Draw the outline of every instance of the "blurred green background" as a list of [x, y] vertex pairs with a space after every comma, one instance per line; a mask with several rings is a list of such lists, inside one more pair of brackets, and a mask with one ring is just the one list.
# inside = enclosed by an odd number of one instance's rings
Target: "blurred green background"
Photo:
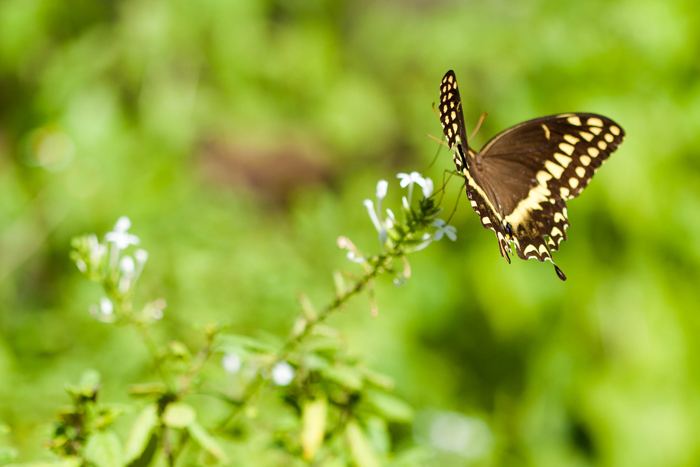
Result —
[[[490, 112], [476, 139], [477, 148], [500, 130], [524, 120], [560, 112], [591, 111], [616, 119], [628, 136], [582, 196], [569, 203], [569, 240], [554, 257], [570, 279], [560, 283], [549, 264], [501, 259], [493, 232], [483, 230], [464, 197], [452, 222], [458, 228], [458, 242], [441, 241], [411, 259], [413, 274], [406, 287], [395, 288], [388, 278], [378, 283], [379, 317], [371, 319], [366, 298], [360, 298], [329, 323], [342, 329], [349, 343], [371, 366], [396, 378], [398, 394], [418, 409], [419, 417], [437, 410], [487, 425], [492, 440], [477, 447], [438, 446], [434, 465], [563, 466], [686, 466], [700, 464], [700, 289], [700, 5], [695, 1], [409, 1], [251, 0], [95, 1], [3, 0], [0, 6], [0, 418], [13, 429], [3, 442], [19, 446], [23, 460], [48, 457], [41, 444], [58, 405], [68, 403], [62, 386], [90, 367], [103, 372], [106, 400], [126, 400], [125, 386], [148, 376], [148, 355], [133, 332], [91, 320], [87, 307], [100, 299], [100, 289], [81, 278], [68, 256], [71, 236], [87, 232], [106, 233], [120, 215], [128, 215], [150, 258], [141, 281], [141, 296], [168, 300], [162, 336], [192, 339], [186, 323], [229, 319], [238, 332], [285, 335], [299, 310], [294, 297], [303, 290], [320, 306], [333, 296], [332, 269], [354, 270], [334, 241], [344, 234], [367, 252], [379, 248], [361, 200], [373, 197], [377, 179], [390, 179], [390, 200], [399, 200], [395, 173], [417, 170], [438, 182], [453, 163], [446, 150], [428, 170], [438, 145], [424, 136], [442, 134], [433, 110], [441, 77], [450, 68], [458, 74], [468, 127], [473, 128], [481, 112]], [[417, 424], [413, 433], [395, 435], [405, 443], [426, 442]], [[451, 210], [460, 185], [453, 179], [443, 206]]]

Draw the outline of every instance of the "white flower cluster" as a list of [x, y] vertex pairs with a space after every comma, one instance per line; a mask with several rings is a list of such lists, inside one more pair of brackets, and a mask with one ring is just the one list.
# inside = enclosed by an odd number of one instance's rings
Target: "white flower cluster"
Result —
[[[389, 239], [388, 233], [397, 223], [396, 217], [391, 209], [386, 209], [386, 219], [382, 215], [382, 203], [387, 194], [388, 188], [388, 181], [380, 180], [377, 185], [376, 194], [376, 205], [371, 199], [366, 199], [363, 203], [367, 209], [369, 216], [379, 235], [379, 241], [384, 247]], [[434, 184], [430, 178], [423, 177], [417, 172], [409, 173], [400, 173], [396, 176], [400, 181], [400, 186], [404, 188], [408, 187], [408, 195], [401, 198], [404, 210], [410, 210], [414, 188], [415, 184], [421, 187], [424, 198], [428, 198], [433, 194]], [[423, 238], [423, 242], [411, 249], [412, 253], [427, 247], [432, 241], [440, 241], [445, 235], [452, 241], [456, 241], [456, 228], [448, 225], [441, 219], [437, 219], [430, 224], [438, 229], [432, 234], [426, 233]], [[348, 259], [354, 262], [361, 262], [366, 261], [351, 250], [347, 254]]]
[[[122, 216], [117, 221], [112, 231], [105, 235], [103, 243], [99, 242], [96, 235], [92, 234], [87, 237], [87, 250], [83, 256], [76, 259], [76, 264], [80, 271], [84, 273], [97, 270], [103, 272], [105, 278], [116, 278], [115, 287], [122, 297], [132, 292], [137, 281], [149, 256], [147, 251], [140, 249], [135, 250], [132, 255], [124, 254], [124, 250], [133, 245], [137, 245], [141, 242], [138, 237], [128, 232], [132, 224], [128, 217]], [[107, 297], [101, 297], [99, 305], [90, 306], [90, 313], [100, 321], [109, 322], [115, 321], [114, 313], [115, 309], [114, 303]], [[161, 319], [165, 304], [162, 300], [154, 302], [151, 313], [153, 319]]]

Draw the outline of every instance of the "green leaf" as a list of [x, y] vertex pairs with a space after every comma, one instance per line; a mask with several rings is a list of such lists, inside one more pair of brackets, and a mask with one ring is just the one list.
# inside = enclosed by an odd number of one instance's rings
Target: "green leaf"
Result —
[[168, 344], [169, 352], [170, 356], [183, 361], [186, 361], [190, 359], [191, 355], [189, 350], [185, 344], [179, 341], [170, 341]]
[[93, 397], [100, 387], [101, 383], [101, 378], [100, 373], [95, 370], [88, 370], [83, 373], [79, 385], [80, 389], [80, 393], [84, 396], [89, 398]]
[[378, 467], [381, 465], [377, 456], [371, 447], [364, 433], [356, 421], [350, 421], [346, 427], [345, 434], [349, 445], [352, 458], [357, 467]]
[[121, 442], [116, 433], [110, 430], [96, 432], [91, 435], [88, 440], [84, 450], [84, 455], [85, 459], [93, 463], [98, 467], [119, 467], [123, 466], [123, 455]]
[[327, 379], [335, 382], [349, 389], [357, 391], [362, 390], [363, 380], [362, 375], [356, 368], [344, 366], [332, 366], [321, 370], [322, 375]]
[[269, 344], [248, 336], [225, 334], [216, 336], [214, 347], [217, 351], [222, 351], [227, 352], [232, 351], [241, 350], [259, 353], [272, 353], [276, 351], [275, 347]]
[[4, 465], [9, 463], [15, 460], [18, 456], [18, 452], [15, 448], [9, 447], [0, 447], [0, 465]]
[[0, 424], [0, 436], [5, 435], [10, 433], [10, 428], [7, 424], [1, 423]]
[[157, 383], [153, 383], [135, 384], [129, 386], [129, 392], [131, 396], [138, 397], [159, 397], [168, 392], [167, 386], [163, 383], [155, 382]]
[[192, 422], [187, 428], [193, 439], [206, 451], [224, 463], [228, 464], [228, 458], [216, 439], [204, 428], [196, 422]]
[[364, 367], [360, 367], [360, 370], [366, 381], [375, 386], [388, 391], [393, 390], [395, 385], [393, 380], [391, 377], [381, 374], [370, 369]]
[[322, 444], [325, 432], [328, 403], [326, 398], [322, 397], [304, 404], [302, 415], [302, 423], [301, 442], [304, 460], [310, 461], [314, 459], [316, 453]]
[[73, 457], [57, 461], [43, 461], [26, 463], [16, 464], [9, 464], [4, 467], [80, 467], [83, 465], [83, 461], [81, 459]]
[[168, 404], [162, 418], [165, 425], [174, 428], [185, 428], [196, 420], [196, 410], [189, 405], [181, 402], [176, 402], [174, 403]]
[[308, 353], [303, 356], [302, 365], [309, 370], [314, 371], [318, 371], [329, 367], [330, 365], [329, 361], [325, 358], [313, 353]]
[[368, 403], [375, 408], [379, 415], [388, 420], [406, 423], [412, 421], [414, 414], [413, 408], [401, 399], [393, 395], [377, 391], [369, 390], [365, 392], [365, 398]]
[[389, 453], [391, 446], [391, 441], [386, 422], [385, 420], [377, 416], [373, 416], [366, 420], [366, 434], [371, 446], [373, 447], [376, 452], [382, 455], [386, 455]]
[[138, 416], [132, 427], [126, 442], [125, 447], [124, 463], [129, 464], [141, 456], [147, 447], [152, 434], [158, 423], [157, 408], [155, 404], [151, 404], [144, 408]]

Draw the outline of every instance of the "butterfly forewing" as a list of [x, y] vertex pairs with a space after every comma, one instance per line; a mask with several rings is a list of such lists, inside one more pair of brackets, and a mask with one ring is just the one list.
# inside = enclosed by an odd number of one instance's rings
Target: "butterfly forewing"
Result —
[[441, 93], [439, 111], [444, 133], [447, 138], [449, 147], [452, 149], [461, 143], [465, 148], [468, 145], [461, 106], [461, 101], [456, 79], [453, 71], [449, 71], [443, 78], [441, 85]]
[[[550, 251], [557, 251], [560, 242], [566, 239], [566, 230], [569, 226], [565, 202], [577, 196], [589, 184], [594, 173], [624, 139], [625, 134], [621, 127], [613, 121], [600, 115], [584, 113], [570, 113], [544, 117], [522, 123], [504, 131], [490, 140], [478, 154], [468, 150], [463, 162], [455, 153], [455, 162], [459, 171], [463, 173], [467, 182], [467, 194], [484, 227], [494, 230], [499, 241], [500, 253], [510, 261], [507, 252], [511, 240], [519, 257], [523, 259], [536, 258], [540, 261], [552, 260]], [[452, 87], [456, 92], [456, 78], [451, 71], [444, 76], [441, 88], [441, 118], [445, 134], [453, 148], [458, 138], [466, 141], [459, 94], [446, 89], [445, 82], [454, 83]], [[558, 277], [564, 279], [563, 273], [557, 268]]]

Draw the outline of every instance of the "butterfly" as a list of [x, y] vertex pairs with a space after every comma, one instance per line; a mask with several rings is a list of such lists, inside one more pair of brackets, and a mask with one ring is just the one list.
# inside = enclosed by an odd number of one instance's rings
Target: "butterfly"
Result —
[[624, 130], [612, 120], [601, 115], [586, 113], [570, 113], [548, 116], [524, 122], [505, 130], [488, 141], [478, 153], [469, 147], [455, 73], [450, 69], [442, 79], [439, 109], [440, 118], [449, 148], [454, 151], [453, 159], [458, 171], [465, 179], [466, 191], [472, 207], [479, 216], [483, 227], [494, 231], [498, 240], [500, 253], [510, 262], [513, 247], [521, 259], [537, 258], [540, 262], [551, 261], [559, 278], [566, 281], [566, 276], [552, 260], [551, 251], [557, 251], [562, 240], [566, 240], [566, 230], [569, 226], [566, 201], [576, 198], [590, 182], [599, 167], [622, 142], [625, 136]]

